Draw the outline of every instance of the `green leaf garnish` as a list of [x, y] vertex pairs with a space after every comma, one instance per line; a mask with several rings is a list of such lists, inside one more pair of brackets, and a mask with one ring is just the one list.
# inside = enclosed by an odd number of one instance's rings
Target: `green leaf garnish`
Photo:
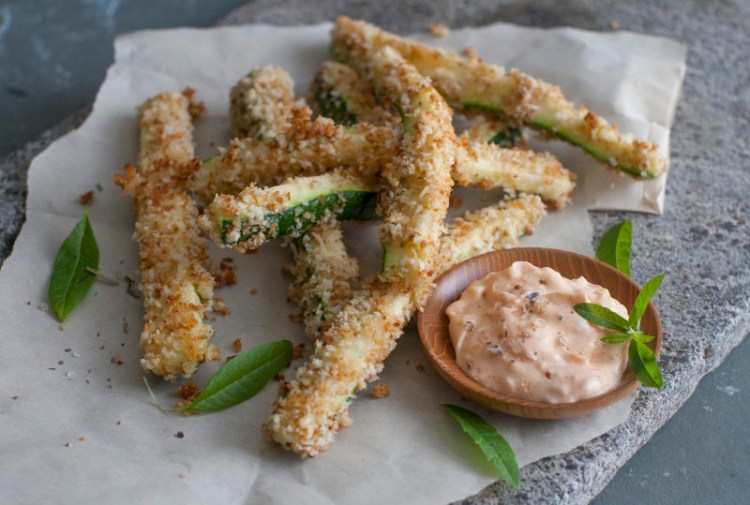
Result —
[[645, 385], [650, 387], [661, 388], [663, 384], [663, 380], [657, 364], [656, 357], [652, 350], [644, 344], [634, 339], [630, 343], [628, 350], [629, 363], [632, 370], [640, 382]]
[[630, 278], [630, 264], [632, 233], [632, 222], [629, 220], [625, 220], [609, 229], [603, 236], [596, 252], [596, 258], [616, 268]]
[[645, 312], [649, 302], [661, 284], [665, 274], [662, 273], [652, 278], [642, 287], [631, 311], [629, 317], [629, 324], [637, 329], [639, 328], [640, 320]]
[[48, 293], [51, 307], [62, 323], [68, 315], [84, 298], [95, 280], [95, 276], [88, 269], [98, 270], [99, 260], [99, 251], [86, 209], [84, 215], [61, 245], [55, 258]]
[[494, 427], [489, 424], [479, 415], [467, 409], [454, 405], [444, 404], [443, 408], [457, 420], [461, 427], [479, 447], [486, 458], [500, 473], [501, 477], [513, 487], [517, 489], [520, 485], [520, 474], [514, 451], [508, 443], [497, 431]]
[[601, 341], [610, 344], [619, 344], [630, 341], [628, 350], [630, 367], [640, 382], [646, 386], [661, 388], [663, 381], [658, 366], [655, 354], [645, 343], [652, 341], [656, 337], [640, 332], [640, 320], [645, 312], [648, 302], [658, 288], [665, 274], [660, 274], [649, 281], [640, 292], [631, 311], [629, 320], [626, 320], [606, 307], [597, 304], [587, 303], [574, 305], [574, 309], [581, 317], [594, 324], [618, 332], [601, 337]]
[[219, 370], [210, 380], [204, 391], [190, 404], [180, 407], [176, 411], [209, 412], [214, 412], [234, 406], [250, 398], [256, 394], [265, 386], [267, 382], [289, 363], [291, 357], [293, 345], [289, 340], [282, 340], [262, 344], [248, 351], [238, 354], [231, 360], [222, 366]]
[[600, 339], [603, 342], [611, 344], [616, 344], [623, 343], [629, 340], [634, 336], [628, 333], [616, 333], [610, 334], [605, 336]]
[[629, 321], [606, 307], [597, 304], [589, 303], [581, 303], [574, 306], [574, 310], [585, 319], [592, 323], [602, 327], [624, 333], [628, 333], [630, 329]]
[[635, 332], [631, 335], [634, 340], [635, 340], [639, 342], [646, 343], [652, 341], [656, 337], [649, 335], [647, 335], [639, 332]]

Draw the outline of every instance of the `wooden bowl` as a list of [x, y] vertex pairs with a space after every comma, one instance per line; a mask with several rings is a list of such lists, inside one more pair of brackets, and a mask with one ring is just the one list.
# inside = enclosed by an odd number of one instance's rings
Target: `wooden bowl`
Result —
[[[551, 403], [530, 401], [512, 397], [489, 390], [466, 375], [456, 364], [455, 353], [448, 331], [449, 321], [445, 311], [447, 306], [454, 302], [471, 282], [494, 272], [503, 270], [516, 261], [527, 261], [539, 267], [549, 267], [572, 279], [583, 276], [590, 282], [607, 288], [611, 295], [630, 309], [633, 305], [640, 288], [635, 282], [611, 266], [592, 258], [566, 251], [544, 248], [518, 248], [491, 252], [462, 262], [444, 274], [438, 279], [436, 288], [418, 317], [418, 327], [420, 338], [429, 358], [440, 374], [451, 386], [466, 397], [495, 410], [521, 417], [540, 419], [559, 419], [579, 416], [609, 405], [622, 399], [638, 387], [639, 383], [628, 367], [620, 385], [616, 389], [592, 398], [566, 403]], [[641, 321], [641, 327], [644, 333], [657, 337], [649, 345], [658, 356], [662, 341], [662, 329], [658, 313], [654, 305], [650, 303]]]

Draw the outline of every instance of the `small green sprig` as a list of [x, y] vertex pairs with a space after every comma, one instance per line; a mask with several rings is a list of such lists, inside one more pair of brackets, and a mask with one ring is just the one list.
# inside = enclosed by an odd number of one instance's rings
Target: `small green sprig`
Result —
[[603, 306], [591, 303], [582, 303], [574, 306], [574, 310], [582, 317], [591, 323], [616, 332], [605, 336], [600, 340], [609, 344], [617, 344], [629, 342], [628, 352], [629, 364], [631, 369], [642, 384], [650, 387], [661, 388], [664, 383], [653, 351], [646, 344], [656, 337], [645, 334], [640, 330], [640, 321], [647, 307], [650, 300], [662, 282], [665, 274], [659, 274], [647, 282], [640, 291], [627, 320], [618, 314]]
[[[663, 381], [654, 352], [646, 344], [656, 337], [640, 332], [640, 321], [646, 310], [649, 302], [661, 284], [665, 274], [660, 274], [648, 281], [641, 289], [627, 320], [609, 309], [597, 304], [586, 303], [574, 305], [574, 310], [582, 317], [592, 323], [615, 332], [602, 338], [603, 342], [610, 344], [621, 344], [629, 341], [628, 354], [630, 367], [640, 382], [649, 387], [662, 388]], [[596, 251], [596, 257], [630, 277], [630, 263], [632, 239], [632, 221], [624, 220], [611, 228], [604, 234]]]

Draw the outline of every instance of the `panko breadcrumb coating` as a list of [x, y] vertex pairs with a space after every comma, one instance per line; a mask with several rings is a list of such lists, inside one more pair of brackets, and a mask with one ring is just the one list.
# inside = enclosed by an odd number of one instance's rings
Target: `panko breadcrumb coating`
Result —
[[140, 247], [141, 290], [143, 294], [145, 323], [140, 341], [144, 351], [143, 368], [172, 381], [179, 375], [190, 376], [204, 360], [216, 358], [218, 351], [208, 342], [214, 330], [204, 321], [207, 311], [211, 310], [214, 280], [206, 267], [208, 256], [207, 242], [200, 236], [196, 222], [197, 209], [185, 190], [185, 180], [199, 167], [199, 161], [195, 159], [190, 112], [192, 93], [163, 93], [145, 102], [139, 110], [141, 145], [138, 161], [139, 168], [127, 165], [125, 174], [116, 174], [114, 181], [134, 198], [135, 237]]
[[290, 127], [290, 113], [295, 104], [292, 92], [293, 82], [287, 71], [271, 66], [253, 70], [237, 82], [230, 92], [230, 117], [233, 133], [236, 137], [243, 138], [251, 137], [260, 140], [267, 140], [274, 139], [286, 134]]

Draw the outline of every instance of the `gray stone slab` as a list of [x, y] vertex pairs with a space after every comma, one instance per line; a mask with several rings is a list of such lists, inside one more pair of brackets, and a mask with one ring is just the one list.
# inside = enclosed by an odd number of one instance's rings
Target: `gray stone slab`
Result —
[[[228, 16], [223, 23], [258, 22], [293, 24], [331, 20], [337, 13], [367, 19], [395, 31], [407, 33], [426, 29], [433, 21], [456, 27], [504, 21], [537, 26], [569, 25], [588, 29], [609, 30], [614, 21], [623, 29], [671, 37], [689, 45], [688, 72], [673, 132], [671, 180], [667, 189], [667, 210], [663, 217], [597, 213], [593, 217], [597, 235], [625, 215], [633, 220], [636, 239], [633, 268], [639, 282], [663, 270], [669, 275], [656, 299], [664, 321], [665, 345], [661, 360], [666, 382], [662, 391], [642, 391], [627, 422], [606, 434], [566, 454], [545, 459], [523, 468], [523, 488], [516, 493], [501, 484], [488, 487], [464, 503], [586, 503], [601, 491], [614, 474], [690, 396], [702, 376], [719, 365], [750, 329], [750, 214], [750, 53], [746, 34], [750, 31], [750, 5], [746, 2], [656, 2], [640, 3], [580, 1], [563, 2], [522, 0], [513, 2], [425, 0], [398, 2], [311, 1], [294, 0], [282, 3], [262, 0], [252, 3]], [[25, 176], [29, 160], [54, 138], [69, 131], [85, 117], [85, 111], [43, 135], [40, 139], [0, 163], [0, 260], [5, 258], [24, 218]]]

